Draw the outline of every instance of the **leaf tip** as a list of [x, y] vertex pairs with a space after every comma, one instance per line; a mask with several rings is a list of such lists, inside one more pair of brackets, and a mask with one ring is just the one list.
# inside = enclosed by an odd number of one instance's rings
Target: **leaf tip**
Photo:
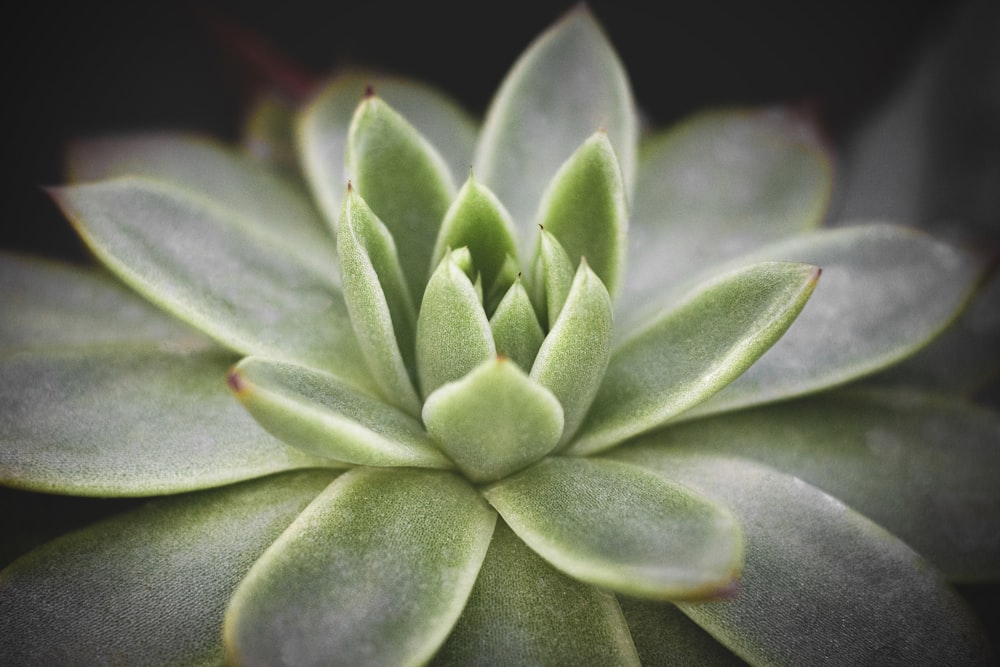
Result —
[[227, 373], [226, 381], [228, 385], [233, 392], [238, 395], [246, 389], [247, 385], [239, 371], [234, 368]]
[[363, 100], [368, 100], [376, 96], [375, 89], [373, 84], [369, 82], [366, 85], [363, 94]]

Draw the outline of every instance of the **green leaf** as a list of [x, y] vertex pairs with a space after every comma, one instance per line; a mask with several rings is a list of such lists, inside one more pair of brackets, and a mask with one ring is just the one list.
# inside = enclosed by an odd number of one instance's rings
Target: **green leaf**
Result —
[[345, 163], [355, 188], [394, 237], [401, 265], [413, 293], [420, 296], [427, 281], [435, 241], [443, 218], [454, 196], [455, 191], [449, 169], [441, 157], [426, 139], [396, 111], [378, 97], [366, 96], [354, 115], [348, 136]]
[[452, 464], [428, 439], [420, 422], [376, 398], [359, 392], [327, 373], [285, 363], [252, 357], [242, 360], [229, 374], [229, 384], [245, 407], [263, 427], [283, 441], [304, 451], [351, 464], [375, 466], [407, 466], [451, 468]]
[[544, 333], [538, 321], [529, 296], [518, 278], [501, 300], [489, 321], [497, 353], [506, 356], [519, 365], [522, 369], [529, 370], [544, 339]]
[[411, 372], [415, 372], [415, 335], [416, 313], [398, 257], [393, 237], [358, 194], [350, 189], [344, 204], [337, 243], [344, 297], [356, 338], [376, 384], [389, 402], [415, 415], [420, 413], [420, 401], [411, 379]]
[[428, 660], [446, 638], [464, 606], [488, 548], [496, 517], [470, 485], [452, 474], [441, 472], [366, 468], [347, 472], [318, 497], [253, 567], [233, 596], [224, 625], [229, 661], [241, 664], [327, 664], [333, 660], [348, 665], [419, 665]]
[[597, 396], [576, 440], [567, 450], [575, 454], [588, 454], [606, 449], [632, 436], [660, 425], [720, 390], [754, 363], [785, 331], [801, 310], [812, 291], [819, 275], [818, 269], [809, 265], [785, 263], [763, 263], [723, 274], [699, 286], [678, 304], [633, 333], [615, 349]]
[[740, 529], [730, 512], [680, 486], [666, 483], [645, 469], [604, 460], [571, 458], [550, 458], [483, 490], [484, 495], [513, 530], [536, 552], [557, 568], [576, 578], [626, 594], [660, 599], [704, 597], [726, 593], [733, 585], [741, 567], [743, 549]]
[[160, 344], [175, 349], [195, 350], [212, 347], [211, 341], [153, 306], [104, 272], [88, 268], [0, 252], [0, 349], [6, 350], [111, 345], [134, 343]]
[[290, 174], [297, 174], [298, 162], [295, 145], [294, 126], [297, 110], [293, 102], [277, 94], [265, 92], [253, 100], [243, 123], [241, 142], [244, 152], [259, 162]]
[[604, 129], [618, 157], [628, 192], [634, 183], [638, 122], [626, 73], [608, 40], [588, 10], [581, 4], [532, 43], [506, 76], [488, 111], [476, 151], [475, 174], [503, 200], [523, 233], [529, 230], [543, 192], [558, 169], [584, 141], [596, 131]]
[[165, 665], [222, 663], [222, 619], [230, 596], [253, 563], [333, 476], [328, 471], [289, 474], [200, 493], [153, 501], [138, 509], [61, 538], [38, 549], [0, 573], [0, 651], [6, 663], [22, 665], [119, 664]]
[[333, 227], [337, 224], [348, 179], [344, 159], [350, 122], [367, 86], [371, 85], [379, 96], [396, 109], [439, 150], [451, 169], [452, 177], [456, 181], [467, 173], [472, 159], [477, 131], [475, 123], [455, 102], [438, 91], [420, 83], [373, 72], [351, 72], [332, 79], [303, 111], [298, 123], [296, 137], [304, 171], [318, 203]]
[[476, 665], [638, 665], [639, 661], [624, 618], [613, 595], [568, 577], [555, 570], [529, 548], [502, 522], [498, 522], [481, 570], [463, 612], [444, 645], [431, 663], [434, 667]]
[[496, 356], [492, 335], [481, 300], [481, 294], [472, 283], [463, 266], [471, 266], [468, 249], [460, 249], [447, 254], [429, 281], [418, 315], [416, 336], [417, 354], [417, 367], [421, 390], [425, 397], [445, 383], [457, 380], [485, 361]]
[[336, 280], [333, 255], [329, 269], [321, 272], [302, 264], [298, 255], [224, 210], [187, 195], [184, 191], [143, 179], [128, 178], [87, 185], [52, 189], [54, 198], [94, 252], [116, 274], [150, 300], [229, 347], [244, 354], [259, 354], [322, 368], [364, 387], [370, 384]]
[[694, 409], [689, 415], [708, 414], [814, 392], [858, 378], [888, 366], [914, 353], [937, 335], [957, 316], [980, 278], [983, 266], [969, 254], [911, 229], [874, 225], [816, 232], [762, 249], [742, 262], [772, 259], [804, 261], [823, 267], [823, 279], [809, 304], [784, 336], [751, 369], [711, 399]]
[[665, 285], [671, 285], [720, 262], [818, 225], [826, 212], [831, 192], [832, 168], [817, 129], [790, 110], [765, 110], [702, 111], [643, 143], [628, 242], [629, 268], [619, 303], [622, 312], [638, 308], [661, 293]]
[[[423, 420], [431, 437], [473, 482], [480, 483], [502, 478], [542, 458], [555, 447], [563, 431], [563, 409], [555, 396], [548, 390], [530, 379], [525, 372], [505, 358], [486, 361], [459, 380], [442, 385], [427, 398], [423, 410]], [[484, 429], [484, 419], [487, 415], [491, 425]]]
[[575, 269], [580, 258], [585, 259], [613, 296], [618, 292], [625, 267], [626, 237], [628, 214], [621, 170], [606, 132], [597, 132], [585, 141], [561, 167], [544, 192], [539, 210], [539, 224], [556, 238], [566, 251]]
[[539, 311], [547, 317], [547, 328], [553, 327], [569, 294], [577, 269], [565, 250], [554, 236], [544, 229], [540, 231], [534, 265], [535, 269], [536, 301]]
[[127, 496], [155, 495], [210, 487], [290, 469], [338, 464], [289, 448], [263, 431], [226, 391], [225, 372], [232, 359], [215, 353], [173, 353], [151, 348], [121, 348], [11, 355], [0, 361], [0, 482], [24, 489], [82, 495]]
[[618, 600], [643, 665], [683, 665], [689, 667], [738, 667], [746, 664], [680, 611], [674, 604], [619, 596]]
[[530, 371], [531, 378], [553, 392], [563, 408], [565, 420], [561, 442], [565, 443], [576, 431], [596, 395], [610, 357], [612, 332], [612, 310], [610, 298], [602, 282], [590, 269], [587, 261], [582, 259], [558, 318], [541, 345]]
[[672, 455], [661, 447], [619, 449], [614, 456], [655, 471], [665, 479], [684, 484], [732, 508], [746, 531], [747, 555], [738, 593], [728, 600], [707, 603], [679, 604], [685, 613], [749, 663], [797, 665], [828, 664], [943, 664], [966, 665], [991, 664], [988, 643], [963, 600], [908, 546], [830, 496], [796, 478], [746, 460], [693, 455]]
[[991, 581], [1000, 578], [1000, 487], [995, 480], [1000, 464], [1000, 416], [961, 401], [910, 393], [845, 390], [816, 397], [683, 423], [642, 437], [642, 446], [677, 453], [699, 453], [746, 457], [793, 475], [826, 491], [900, 537], [952, 579], [964, 581]]

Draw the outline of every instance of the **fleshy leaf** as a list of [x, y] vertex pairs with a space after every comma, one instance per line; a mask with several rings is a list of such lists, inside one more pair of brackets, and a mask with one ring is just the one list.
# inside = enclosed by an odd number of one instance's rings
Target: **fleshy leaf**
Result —
[[548, 328], [552, 327], [559, 315], [571, 288], [577, 269], [565, 250], [554, 236], [543, 229], [539, 234], [535, 263], [535, 288], [537, 309], [548, 320], [544, 323]]
[[612, 306], [607, 290], [601, 281], [590, 269], [586, 260], [581, 260], [566, 300], [557, 320], [545, 338], [536, 356], [530, 372], [531, 378], [554, 393], [563, 408], [565, 419], [562, 442], [566, 442], [576, 431], [597, 393], [611, 354], [612, 324]]
[[626, 594], [660, 599], [705, 597], [729, 592], [739, 574], [743, 552], [742, 536], [736, 520], [727, 510], [680, 486], [666, 483], [645, 469], [604, 460], [572, 458], [550, 458], [487, 488], [482, 492], [511, 528], [535, 551], [557, 568], [576, 578]]
[[830, 496], [803, 481], [746, 460], [692, 455], [673, 456], [664, 448], [619, 449], [614, 456], [654, 470], [667, 479], [687, 485], [732, 508], [746, 531], [747, 555], [738, 593], [728, 600], [708, 603], [680, 603], [680, 609], [750, 664], [864, 664], [876, 659], [879, 664], [942, 664], [969, 665], [992, 664], [987, 642], [966, 604], [925, 561], [902, 542]]
[[[427, 398], [423, 410], [423, 420], [429, 434], [467, 476], [474, 483], [487, 482], [502, 478], [542, 458], [555, 447], [563, 431], [563, 410], [557, 398], [548, 390], [530, 379], [526, 373], [508, 359], [500, 358], [487, 361], [458, 380], [442, 385]], [[489, 418], [490, 425], [484, 429], [484, 418]]]
[[246, 153], [258, 161], [272, 167], [295, 173], [298, 168], [298, 160], [295, 150], [294, 129], [296, 106], [286, 98], [276, 94], [264, 93], [255, 99], [243, 122], [241, 143]]
[[330, 269], [322, 272], [306, 267], [298, 254], [224, 211], [172, 187], [142, 179], [127, 178], [86, 185], [52, 189], [51, 193], [91, 248], [112, 271], [152, 301], [239, 353], [269, 356], [322, 368], [365, 387], [370, 384], [335, 277], [333, 256]]
[[430, 664], [434, 667], [501, 664], [516, 665], [638, 665], [639, 661], [624, 618], [613, 595], [568, 577], [554, 569], [532, 551], [502, 522], [498, 522], [481, 570], [463, 612], [444, 645]]
[[451, 468], [452, 464], [428, 439], [420, 422], [376, 398], [359, 392], [329, 374], [290, 364], [252, 357], [242, 360], [230, 373], [228, 382], [244, 406], [264, 428], [283, 441], [304, 451], [351, 464], [375, 466], [407, 466]]
[[995, 414], [960, 401], [909, 393], [844, 390], [816, 397], [682, 423], [641, 438], [642, 446], [674, 453], [703, 453], [750, 458], [795, 476], [826, 491], [904, 540], [952, 579], [967, 581], [994, 581], [1000, 577], [1000, 489], [995, 476], [1000, 467], [1000, 418]]
[[400, 262], [413, 294], [420, 295], [427, 280], [435, 241], [443, 218], [454, 196], [455, 191], [449, 169], [441, 157], [426, 139], [396, 111], [380, 98], [373, 95], [365, 98], [355, 113], [348, 136], [345, 163], [354, 186], [372, 210], [389, 230], [395, 240]]
[[445, 639], [464, 607], [488, 548], [496, 517], [470, 485], [448, 472], [362, 468], [344, 474], [319, 496], [256, 563], [235, 593], [225, 619], [225, 637], [229, 660], [241, 664], [327, 664], [334, 658], [344, 665], [420, 665], [429, 659]]
[[556, 238], [566, 251], [575, 269], [581, 257], [585, 259], [613, 296], [618, 292], [625, 267], [626, 237], [628, 214], [621, 170], [608, 137], [604, 132], [598, 132], [585, 141], [560, 168], [544, 193], [539, 211], [539, 224]]
[[819, 270], [809, 265], [785, 263], [762, 263], [724, 274], [696, 288], [677, 305], [635, 332], [615, 349], [597, 396], [576, 440], [567, 450], [575, 454], [588, 454], [606, 449], [627, 438], [659, 425], [718, 391], [753, 364], [785, 331], [801, 310], [817, 282]]
[[304, 110], [299, 120], [296, 137], [304, 171], [317, 201], [332, 226], [336, 226], [342, 206], [342, 199], [349, 178], [343, 164], [350, 122], [367, 86], [372, 86], [377, 94], [397, 110], [439, 149], [451, 168], [453, 179], [458, 180], [467, 173], [473, 155], [477, 130], [474, 122], [454, 101], [424, 84], [370, 72], [354, 72], [333, 78]]
[[529, 230], [544, 190], [558, 169], [585, 140], [600, 129], [606, 132], [621, 164], [628, 191], [634, 182], [638, 124], [627, 76], [615, 52], [589, 11], [581, 5], [533, 42], [507, 75], [490, 106], [477, 147], [474, 173], [505, 203], [523, 233]]
[[415, 332], [416, 316], [412, 298], [400, 265], [393, 237], [358, 194], [350, 188], [344, 204], [337, 243], [344, 297], [357, 340], [375, 382], [388, 401], [414, 415], [419, 414], [420, 403], [410, 373], [415, 371]]
[[330, 472], [303, 472], [278, 476], [205, 492], [153, 501], [135, 510], [63, 537], [30, 553], [0, 573], [0, 652], [7, 664], [28, 665], [113, 664], [169, 665], [186, 664], [220, 664], [223, 658], [222, 619], [229, 598], [253, 563], [333, 476]]
[[622, 310], [631, 310], [658, 296], [666, 285], [671, 285], [703, 269], [785, 237], [819, 225], [830, 200], [832, 167], [815, 128], [789, 110], [773, 109], [759, 111], [708, 111], [693, 116], [643, 143], [628, 241], [629, 266], [619, 304]]
[[481, 300], [481, 296], [463, 268], [472, 266], [468, 249], [459, 249], [446, 255], [428, 283], [418, 315], [416, 336], [418, 376], [422, 393], [425, 397], [445, 383], [459, 379], [486, 360], [494, 358], [496, 354], [491, 331]]
[[695, 408], [690, 415], [708, 414], [800, 395], [834, 386], [887, 367], [921, 348], [951, 322], [966, 302], [982, 273], [982, 264], [967, 253], [913, 230], [883, 225], [874, 225], [816, 232], [765, 248], [742, 261], [779, 260], [806, 261], [823, 267], [823, 280], [806, 308], [784, 336], [750, 370], [705, 403]]
[[529, 371], [545, 336], [538, 322], [535, 311], [526, 291], [518, 278], [503, 297], [489, 321], [497, 352], [511, 359], [523, 369]]
[[746, 664], [680, 611], [675, 604], [670, 603], [618, 596], [620, 607], [628, 624], [629, 630], [643, 665], [683, 665], [687, 667], [740, 667]]
[[82, 495], [137, 496], [173, 493], [221, 485], [290, 469], [339, 464], [292, 449], [270, 436], [234, 401], [225, 387], [225, 373], [233, 358], [215, 353], [171, 353], [156, 349], [115, 347], [106, 349], [6, 356], [0, 363], [0, 480], [3, 484], [32, 490]]

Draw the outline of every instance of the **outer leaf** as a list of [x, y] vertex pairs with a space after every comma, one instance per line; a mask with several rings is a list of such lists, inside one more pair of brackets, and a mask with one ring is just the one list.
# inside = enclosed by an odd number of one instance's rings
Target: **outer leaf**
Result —
[[8, 664], [28, 665], [109, 664], [173, 665], [180, 664], [217, 664], [222, 661], [221, 628], [224, 609], [238, 583], [256, 559], [332, 477], [327, 471], [290, 474], [197, 494], [153, 501], [141, 508], [54, 541], [29, 554], [0, 573], [0, 652]]
[[436, 666], [451, 665], [638, 665], [639, 661], [621, 611], [612, 595], [566, 576], [554, 569], [527, 547], [503, 522], [499, 522], [480, 572], [468, 601], [455, 627], [431, 664]]
[[995, 580], [1000, 577], [1000, 491], [995, 472], [1000, 469], [1000, 417], [966, 403], [924, 395], [852, 390], [685, 423], [642, 437], [643, 446], [662, 448], [664, 452], [717, 454], [750, 458], [794, 475], [825, 490], [897, 535], [953, 579], [968, 581]]
[[542, 343], [530, 371], [531, 378], [553, 392], [563, 407], [565, 422], [561, 441], [565, 443], [577, 430], [597, 392], [611, 353], [612, 323], [611, 301], [607, 291], [600, 279], [591, 271], [585, 259], [581, 261], [566, 301], [554, 325]]
[[486, 553], [496, 518], [470, 485], [450, 473], [410, 470], [388, 471], [369, 468], [347, 472], [319, 497], [253, 567], [233, 597], [225, 622], [226, 645], [232, 662], [259, 664], [293, 664], [400, 665], [421, 664], [430, 658], [444, 640], [462, 611]]
[[244, 406], [267, 430], [283, 441], [305, 451], [351, 464], [377, 466], [410, 466], [451, 468], [452, 464], [428, 439], [420, 422], [377, 399], [361, 393], [329, 374], [294, 365], [252, 357], [243, 360], [230, 372], [229, 383]]
[[966, 665], [990, 664], [989, 646], [963, 600], [912, 549], [834, 499], [800, 480], [744, 460], [691, 456], [673, 456], [661, 449], [626, 448], [615, 456], [653, 469], [665, 478], [688, 485], [733, 508], [746, 531], [747, 557], [739, 592], [729, 600], [700, 604], [680, 604], [685, 613], [751, 664], [943, 664]]
[[679, 486], [665, 483], [641, 468], [608, 461], [572, 458], [551, 458], [485, 489], [482, 493], [521, 538], [552, 565], [578, 579], [628, 594], [661, 599], [703, 597], [725, 593], [734, 583], [742, 563], [742, 536], [737, 522], [726, 510]]
[[605, 449], [627, 438], [659, 425], [718, 391], [753, 364], [785, 331], [798, 314], [815, 286], [820, 270], [808, 265], [783, 263], [763, 263], [725, 274], [699, 287], [678, 305], [643, 327], [615, 350], [596, 398], [579, 435], [568, 451], [577, 454], [588, 454]]
[[265, 433], [227, 393], [224, 382], [226, 368], [233, 359], [210, 353], [183, 354], [143, 348], [118, 348], [110, 350], [7, 356], [0, 363], [0, 482], [32, 490], [89, 495], [142, 496], [210, 487], [290, 469], [338, 464], [291, 449]]
[[714, 667], [738, 667], [746, 664], [681, 612], [674, 604], [619, 596], [619, 602], [633, 640], [643, 665], [674, 665]]
[[[429, 434], [471, 480], [478, 483], [500, 479], [542, 458], [555, 447], [563, 431], [563, 408], [552, 393], [532, 380], [515, 364], [504, 358], [487, 361], [460, 379], [443, 385], [432, 393], [424, 404], [423, 419]], [[484, 429], [484, 418], [487, 414], [491, 425]]]
[[690, 414], [707, 414], [808, 393], [846, 382], [885, 367], [913, 353], [939, 333], [961, 310], [981, 274], [981, 265], [971, 255], [912, 230], [887, 226], [868, 226], [818, 232], [768, 247], [743, 261], [785, 258], [822, 265], [825, 278], [811, 302], [785, 336], [745, 374]]
[[439, 149], [451, 168], [452, 178], [457, 181], [467, 173], [473, 154], [477, 129], [470, 117], [452, 100], [439, 92], [420, 83], [369, 72], [352, 72], [333, 79], [303, 111], [297, 127], [297, 142], [305, 173], [315, 196], [331, 225], [336, 227], [348, 178], [343, 164], [348, 131], [354, 113], [368, 85], [373, 86], [378, 95], [396, 109]]
[[830, 199], [832, 167], [815, 128], [788, 110], [772, 109], [761, 111], [710, 111], [692, 116], [643, 144], [628, 243], [629, 268], [620, 302], [621, 311], [641, 308], [649, 298], [656, 298], [668, 286], [714, 264], [820, 224]]
[[396, 111], [378, 97], [368, 95], [357, 109], [349, 130], [345, 162], [355, 187], [395, 239], [401, 265], [414, 294], [421, 294], [428, 277], [435, 240], [443, 218], [455, 194], [449, 168], [430, 143]]
[[599, 132], [586, 140], [560, 168], [544, 193], [539, 211], [539, 223], [547, 231], [557, 238], [575, 267], [581, 257], [585, 259], [613, 296], [618, 292], [625, 267], [626, 233], [628, 214], [621, 170], [607, 134]]
[[225, 211], [175, 189], [151, 181], [129, 178], [95, 184], [54, 189], [53, 195], [88, 244], [108, 267], [155, 303], [237, 351], [285, 359], [329, 370], [364, 387], [369, 383], [344, 304], [330, 270], [322, 273], [308, 268], [293, 251], [274, 243], [270, 235], [261, 235]]
[[560, 166], [590, 136], [599, 129], [605, 130], [622, 166], [626, 185], [629, 192], [634, 181], [638, 124], [627, 76], [616, 54], [590, 13], [582, 5], [567, 14], [559, 23], [538, 38], [519, 59], [506, 77], [489, 109], [477, 148], [475, 166], [477, 176], [494, 190], [525, 233], [534, 218], [542, 193]]
[[489, 321], [497, 352], [511, 359], [524, 369], [530, 369], [544, 338], [544, 333], [539, 324], [528, 294], [518, 278], [503, 297]]
[[388, 401], [415, 415], [419, 413], [420, 403], [410, 375], [415, 369], [415, 333], [416, 313], [392, 236], [357, 193], [350, 191], [345, 202], [337, 242], [344, 296], [358, 342], [375, 382]]
[[18, 349], [139, 343], [161, 343], [175, 348], [202, 349], [213, 346], [211, 341], [152, 306], [106, 274], [96, 270], [0, 252], [0, 349]]

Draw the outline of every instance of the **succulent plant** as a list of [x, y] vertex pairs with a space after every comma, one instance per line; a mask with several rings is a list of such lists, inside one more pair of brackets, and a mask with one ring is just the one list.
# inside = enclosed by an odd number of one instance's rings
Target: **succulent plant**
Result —
[[910, 380], [936, 349], [928, 344], [963, 312], [986, 274], [980, 257], [919, 232], [881, 223], [820, 229], [830, 197], [830, 159], [810, 124], [782, 109], [701, 113], [664, 132], [642, 132], [624, 69], [593, 16], [578, 7], [533, 43], [502, 84], [480, 128], [441, 92], [372, 73], [340, 74], [292, 116], [269, 102], [254, 119], [256, 156], [196, 136], [140, 134], [83, 141], [69, 155], [73, 182], [50, 193], [108, 272], [3, 256], [0, 393], [0, 482], [15, 488], [78, 496], [154, 497], [148, 503], [37, 548], [0, 572], [0, 652], [6, 664], [528, 664], [981, 664], [994, 660], [989, 640], [950, 582], [995, 581], [1000, 572], [999, 416], [960, 397], [939, 395]]

